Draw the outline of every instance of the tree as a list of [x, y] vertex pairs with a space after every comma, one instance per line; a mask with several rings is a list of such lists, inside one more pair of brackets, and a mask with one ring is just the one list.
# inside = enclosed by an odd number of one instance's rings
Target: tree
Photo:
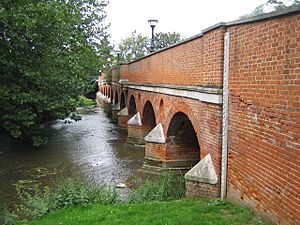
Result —
[[74, 110], [79, 96], [89, 91], [91, 77], [97, 75], [99, 69], [105, 65], [105, 57], [110, 53], [106, 31], [104, 4], [95, 0], [24, 0], [1, 0], [0, 5], [0, 69], [1, 73], [0, 86], [0, 128], [4, 129], [17, 138], [30, 139], [34, 145], [40, 145], [46, 141], [41, 132], [40, 125], [48, 120], [62, 119], [70, 115]]
[[121, 40], [121, 42], [118, 46], [118, 47], [120, 51], [120, 58], [121, 62], [129, 62], [135, 60], [144, 56], [148, 53], [148, 42], [149, 42], [148, 38], [142, 35], [143, 34], [138, 34], [135, 30], [131, 34], [131, 36]]
[[275, 0], [268, 0], [267, 2], [258, 6], [249, 14], [244, 15], [240, 17], [240, 19], [247, 18], [260, 15], [271, 12], [281, 10], [293, 5], [299, 5], [300, 3], [300, 1], [298, 0], [287, 0], [283, 1]]
[[182, 40], [181, 35], [179, 33], [173, 32], [164, 33], [160, 32], [160, 33], [155, 34], [154, 41], [155, 50], [158, 50], [167, 47], [176, 43], [177, 43]]
[[[122, 40], [118, 47], [120, 51], [119, 57], [121, 62], [129, 62], [143, 57], [150, 53], [150, 45], [151, 39], [141, 34], [139, 34], [135, 31], [133, 31], [130, 37], [128, 37]], [[181, 36], [180, 34], [175, 32], [171, 33], [172, 32], [164, 33], [160, 32], [160, 33], [155, 34], [154, 40], [155, 50], [156, 51], [176, 43], [182, 40]]]

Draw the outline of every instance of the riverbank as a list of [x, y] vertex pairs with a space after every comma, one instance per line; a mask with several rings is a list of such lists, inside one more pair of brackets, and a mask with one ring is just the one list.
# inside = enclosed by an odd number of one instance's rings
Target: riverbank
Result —
[[[75, 122], [68, 119], [64, 120], [58, 120], [50, 122], [45, 125], [44, 130], [48, 138], [48, 143], [37, 148], [27, 143], [20, 142], [7, 135], [0, 133], [0, 149], [4, 154], [0, 156], [0, 199], [1, 205], [12, 211], [19, 202], [17, 189], [28, 190], [37, 189], [45, 187], [53, 188], [66, 179], [71, 178], [78, 179], [88, 183], [95, 183], [99, 185], [106, 185], [114, 187], [119, 183], [125, 183], [128, 188], [131, 184], [132, 176], [136, 174], [143, 164], [144, 154], [144, 149], [134, 146], [125, 143], [127, 135], [126, 131], [117, 127], [112, 121], [105, 111], [105, 106], [100, 105], [92, 108], [88, 108], [87, 113], [83, 113], [81, 121]], [[131, 191], [126, 188], [119, 191], [126, 192]], [[130, 178], [130, 184], [126, 183]]]
[[207, 224], [214, 225], [235, 225], [246, 224], [251, 225], [258, 224], [260, 225], [267, 224], [262, 222], [254, 215], [250, 209], [236, 205], [228, 201], [213, 200], [205, 199], [194, 199], [182, 198], [184, 199], [166, 202], [157, 202], [134, 204], [128, 204], [111, 206], [95, 204], [88, 207], [79, 207], [62, 209], [52, 212], [38, 220], [36, 220], [26, 223], [28, 225], [59, 225], [63, 224], [82, 225], [112, 225], [116, 224], [137, 225], [154, 225], [158, 224], [189, 225]]
[[130, 225], [137, 224], [142, 225], [169, 224], [176, 225], [195, 224], [238, 225], [242, 224], [253, 225], [268, 225], [263, 222], [248, 208], [238, 205], [226, 200], [197, 198], [184, 198], [184, 179], [175, 174], [167, 173], [162, 177], [151, 180], [146, 180], [144, 184], [134, 189], [128, 198], [125, 200], [121, 198], [116, 189], [109, 187], [101, 187], [72, 180], [69, 180], [52, 190], [46, 189], [33, 195], [28, 192], [21, 195], [22, 202], [18, 207], [17, 214], [8, 214], [4, 215], [4, 224], [11, 225], [59, 225], [63, 224], [82, 225], [106, 225], [121, 224]]

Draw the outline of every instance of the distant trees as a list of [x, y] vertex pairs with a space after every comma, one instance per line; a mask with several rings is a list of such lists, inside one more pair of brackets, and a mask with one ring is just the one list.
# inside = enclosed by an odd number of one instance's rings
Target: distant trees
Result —
[[[150, 45], [151, 39], [141, 34], [139, 34], [135, 31], [133, 32], [132, 32], [131, 36], [124, 39], [121, 42], [118, 46], [120, 53], [119, 58], [120, 56], [120, 61], [127, 62], [135, 60], [140, 58], [150, 53]], [[171, 33], [172, 32], [165, 33], [159, 32], [161, 33], [156, 33], [154, 38], [155, 50], [156, 51], [176, 43], [182, 40], [182, 39], [180, 34], [175, 32]]]
[[298, 0], [286, 0], [282, 1], [278, 0], [268, 0], [267, 2], [256, 7], [251, 13], [242, 16], [239, 18], [247, 18], [260, 15], [266, 13], [274, 11], [276, 11], [284, 9], [292, 5], [296, 5], [300, 4], [300, 1]]
[[141, 34], [139, 34], [135, 31], [131, 32], [131, 36], [124, 39], [123, 38], [121, 42], [118, 46], [119, 50], [120, 50], [120, 54], [119, 56], [121, 61], [126, 62], [127, 62], [140, 58], [144, 56], [148, 53], [148, 45], [149, 39]]
[[107, 27], [104, 21], [106, 16], [105, 5], [101, 1], [93, 0], [37, 0], [1, 0], [0, 5], [0, 112], [0, 129], [7, 130], [13, 137], [29, 139], [35, 146], [46, 142], [45, 137], [41, 134], [40, 125], [46, 121], [65, 118], [74, 110], [79, 96], [89, 91], [91, 78], [97, 75], [100, 68], [107, 67], [107, 59], [110, 55], [111, 49], [106, 32]]

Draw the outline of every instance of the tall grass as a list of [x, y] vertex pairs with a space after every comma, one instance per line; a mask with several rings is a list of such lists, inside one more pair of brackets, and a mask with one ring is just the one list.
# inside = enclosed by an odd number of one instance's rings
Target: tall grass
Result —
[[[28, 220], [37, 219], [57, 209], [73, 207], [84, 207], [92, 205], [90, 204], [112, 205], [121, 203], [120, 197], [115, 188], [113, 188], [102, 186], [98, 186], [95, 184], [89, 184], [73, 179], [68, 179], [51, 189], [47, 187], [42, 189], [38, 188], [34, 190], [29, 191], [22, 188], [18, 189], [18, 196], [21, 203], [17, 206], [17, 210], [15, 214], [6, 213], [5, 218], [5, 224], [15, 224], [22, 219]], [[171, 173], [166, 173], [157, 180], [146, 180], [144, 184], [133, 190], [133, 191], [129, 197], [129, 203], [143, 203], [157, 201], [164, 201], [176, 199], [183, 197], [185, 192], [183, 176], [179, 176]]]
[[182, 175], [178, 176], [177, 174], [171, 173], [170, 172], [163, 175], [160, 180], [156, 181], [154, 181], [146, 180], [145, 183], [133, 191], [130, 198], [130, 203], [141, 203], [155, 201], [163, 201], [177, 199], [183, 197], [185, 193], [185, 183], [184, 178]]
[[37, 190], [33, 192], [30, 192], [22, 190], [18, 190], [18, 195], [21, 202], [17, 207], [17, 214], [19, 218], [32, 219], [40, 218], [42, 216], [48, 213], [57, 209], [70, 207], [75, 206], [82, 206], [84, 207], [96, 203], [107, 205], [111, 205], [119, 202], [119, 197], [115, 189], [103, 186], [98, 186], [95, 184], [87, 184], [83, 182], [73, 179], [68, 179], [63, 182], [57, 185], [55, 188], [51, 189], [47, 187], [42, 190]]

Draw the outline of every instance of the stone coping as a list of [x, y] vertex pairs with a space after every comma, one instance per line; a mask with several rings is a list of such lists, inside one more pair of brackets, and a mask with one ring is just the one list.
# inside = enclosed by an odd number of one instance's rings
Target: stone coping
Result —
[[[140, 86], [151, 87], [166, 88], [179, 90], [194, 91], [203, 93], [216, 94], [222, 94], [223, 89], [221, 88], [223, 87], [212, 87], [198, 86], [184, 85], [186, 86], [181, 85], [163, 84], [145, 83], [140, 83], [128, 82], [126, 85], [130, 87], [131, 86]], [[124, 83], [123, 83], [124, 85], [126, 84]]]

